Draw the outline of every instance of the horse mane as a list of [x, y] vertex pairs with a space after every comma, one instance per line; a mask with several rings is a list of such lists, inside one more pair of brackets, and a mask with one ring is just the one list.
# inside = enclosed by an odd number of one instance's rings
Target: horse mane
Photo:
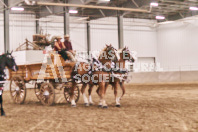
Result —
[[104, 52], [107, 48], [107, 46], [105, 46], [100, 52], [98, 57], [100, 57]]

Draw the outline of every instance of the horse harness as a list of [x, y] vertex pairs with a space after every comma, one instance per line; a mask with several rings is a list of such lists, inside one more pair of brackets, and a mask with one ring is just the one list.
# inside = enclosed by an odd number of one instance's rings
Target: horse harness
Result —
[[[122, 80], [126, 80], [126, 78], [128, 74], [129, 71], [126, 69], [121, 68], [117, 67], [116, 66], [114, 62], [112, 62], [111, 68], [108, 68], [99, 61], [98, 59], [92, 58], [93, 62], [92, 60], [92, 64], [90, 64], [90, 67], [88, 72], [89, 76], [92, 76], [93, 74], [93, 72], [97, 71], [101, 71], [109, 73], [114, 77], [119, 79]], [[78, 74], [77, 70], [73, 70], [72, 74], [73, 78], [74, 79], [75, 79], [75, 75]], [[80, 62], [77, 62], [74, 67], [74, 69], [78, 69], [78, 68], [80, 64]], [[93, 70], [92, 70], [94, 63], [96, 66], [97, 67]]]

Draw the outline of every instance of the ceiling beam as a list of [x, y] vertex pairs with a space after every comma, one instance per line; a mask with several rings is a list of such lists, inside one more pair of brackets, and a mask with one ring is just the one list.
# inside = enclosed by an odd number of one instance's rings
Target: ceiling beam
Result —
[[130, 8], [114, 7], [102, 6], [86, 5], [73, 4], [57, 3], [40, 2], [37, 2], [37, 5], [44, 6], [59, 6], [74, 7], [86, 8], [97, 9], [102, 9], [111, 10], [126, 11], [135, 12], [139, 12], [148, 13], [149, 11], [141, 9]]

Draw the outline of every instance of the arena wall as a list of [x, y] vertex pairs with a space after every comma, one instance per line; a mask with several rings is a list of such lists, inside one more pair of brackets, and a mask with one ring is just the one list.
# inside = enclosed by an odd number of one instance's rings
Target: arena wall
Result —
[[163, 83], [161, 84], [172, 83], [184, 83], [188, 82], [189, 83], [193, 83], [198, 82], [198, 71], [173, 71], [169, 72], [141, 72], [137, 73], [133, 72], [134, 73], [129, 73], [129, 77], [128, 78], [127, 83], [132, 84], [156, 84]]
[[197, 51], [198, 47], [197, 40], [198, 42], [197, 32], [198, 34], [198, 27], [197, 23], [198, 21], [197, 19], [193, 19], [193, 17], [189, 17], [191, 18], [188, 18], [170, 23], [169, 24], [161, 25], [157, 28], [157, 37], [158, 41], [157, 48], [157, 61], [160, 62], [161, 66], [164, 70], [165, 71], [191, 71], [198, 70], [198, 63], [197, 59], [198, 53]]
[[[197, 39], [197, 20], [192, 17], [184, 19], [167, 24], [156, 24], [156, 21], [150, 20], [139, 19], [125, 18], [123, 19], [124, 27], [124, 45], [129, 47], [132, 51], [133, 50], [137, 51], [137, 57], [145, 59], [146, 58], [155, 60], [155, 63], [159, 63], [161, 68], [163, 68], [163, 71], [194, 71], [198, 70], [198, 61], [196, 60], [198, 55], [197, 48], [198, 50]], [[91, 21], [91, 50], [99, 50], [103, 48], [105, 44], [112, 43], [114, 47], [118, 48], [117, 21], [116, 17], [110, 17], [106, 18], [103, 18]], [[10, 14], [10, 46], [11, 50], [15, 50], [20, 44], [24, 43], [26, 38], [32, 42], [32, 35], [35, 34], [35, 16], [26, 14]], [[81, 21], [76, 17], [70, 17], [70, 30], [71, 40], [73, 44], [74, 49], [81, 51], [87, 51], [86, 30], [86, 25], [85, 21]], [[43, 30], [43, 34], [48, 33], [52, 35], [59, 35], [63, 36], [63, 18], [60, 16], [51, 16], [40, 19], [40, 26]], [[0, 14], [0, 30], [3, 32], [0, 32], [0, 51], [3, 51], [4, 47], [3, 22], [3, 16], [4, 15]]]

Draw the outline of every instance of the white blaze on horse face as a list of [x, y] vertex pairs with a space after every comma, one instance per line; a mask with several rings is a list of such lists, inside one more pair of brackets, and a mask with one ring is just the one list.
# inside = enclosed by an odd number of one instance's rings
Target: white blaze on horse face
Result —
[[88, 100], [84, 92], [83, 95], [84, 103], [88, 104]]
[[116, 55], [116, 57], [119, 62], [120, 59], [120, 52], [119, 54], [117, 50]]

